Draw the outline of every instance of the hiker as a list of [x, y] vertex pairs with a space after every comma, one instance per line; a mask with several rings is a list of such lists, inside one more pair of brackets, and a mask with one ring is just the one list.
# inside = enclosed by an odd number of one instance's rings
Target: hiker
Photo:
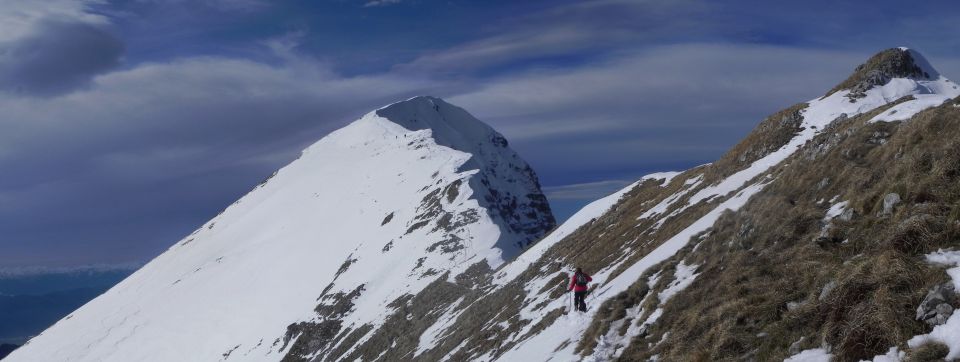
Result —
[[582, 312], [586, 312], [586, 305], [584, 299], [588, 292], [587, 284], [593, 280], [590, 276], [583, 272], [581, 268], [577, 268], [575, 274], [572, 276], [570, 286], [568, 289], [574, 291], [574, 303], [576, 309]]

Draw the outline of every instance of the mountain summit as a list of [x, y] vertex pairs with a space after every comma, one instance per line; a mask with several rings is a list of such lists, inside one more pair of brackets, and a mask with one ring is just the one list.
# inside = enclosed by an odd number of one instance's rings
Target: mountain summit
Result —
[[502, 234], [496, 246], [504, 253], [503, 257], [508, 260], [517, 255], [522, 249], [538, 239], [555, 224], [548, 202], [542, 195], [536, 173], [509, 148], [506, 138], [462, 109], [435, 97], [415, 97], [403, 102], [399, 102], [377, 110], [374, 114], [412, 131], [429, 131], [434, 142], [441, 146], [445, 146], [472, 155], [469, 159], [461, 165], [458, 171], [465, 172], [479, 171], [469, 181], [471, 189], [478, 192], [472, 196], [494, 219], [502, 222]]
[[856, 68], [850, 76], [831, 90], [828, 95], [840, 90], [849, 89], [851, 98], [863, 97], [866, 91], [876, 86], [881, 86], [896, 78], [935, 81], [941, 77], [940, 73], [917, 51], [904, 47], [886, 49], [878, 53]]

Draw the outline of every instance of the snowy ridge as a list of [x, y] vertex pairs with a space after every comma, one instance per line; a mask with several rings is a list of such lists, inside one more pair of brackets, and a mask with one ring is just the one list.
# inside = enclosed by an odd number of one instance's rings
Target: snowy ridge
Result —
[[897, 105], [875, 117], [871, 121], [891, 121], [908, 119], [921, 111], [941, 104], [948, 99], [960, 96], [960, 87], [934, 70], [918, 52], [910, 51], [913, 56], [924, 64], [923, 69], [937, 76], [934, 80], [907, 78], [894, 78], [884, 85], [867, 90], [863, 98], [849, 98], [850, 90], [842, 90], [826, 97], [810, 100], [807, 107], [802, 112], [803, 119], [801, 131], [787, 144], [719, 183], [703, 189], [691, 197], [688, 202], [692, 204], [731, 192], [738, 189], [752, 179], [791, 156], [801, 146], [811, 140], [831, 123], [839, 117], [851, 117], [871, 111], [907, 96], [916, 98]]
[[[462, 110], [433, 97], [417, 97], [370, 113], [312, 145], [301, 156], [222, 213], [112, 289], [41, 334], [11, 356], [10, 361], [96, 361], [279, 360], [294, 349], [298, 337], [313, 325], [342, 328], [377, 327], [399, 297], [416, 294], [437, 278], [456, 276], [479, 262], [494, 267], [554, 225], [534, 173], [508, 146], [500, 135]], [[505, 215], [501, 205], [516, 205], [516, 214]], [[322, 350], [297, 353], [323, 354]]]
[[[678, 192], [663, 198], [661, 203], [649, 209], [637, 219], [656, 220], [652, 229], [657, 229], [672, 217], [701, 202], [723, 200], [718, 205], [621, 272], [625, 257], [594, 274], [594, 281], [599, 287], [591, 294], [589, 304], [598, 305], [626, 290], [649, 269], [673, 256], [695, 236], [708, 230], [726, 210], [735, 210], [744, 205], [751, 196], [760, 192], [770, 180], [768, 172], [782, 163], [834, 122], [866, 113], [907, 97], [915, 98], [899, 105], [909, 107], [912, 115], [960, 95], [955, 84], [940, 75], [916, 52], [911, 51], [923, 70], [932, 78], [894, 78], [884, 84], [869, 88], [862, 97], [848, 97], [850, 90], [842, 90], [825, 97], [811, 100], [802, 112], [803, 120], [799, 132], [783, 146], [716, 183], [704, 186], [700, 177], [688, 177]], [[562, 317], [539, 333], [527, 335], [530, 325], [512, 337], [518, 344], [495, 358], [501, 360], [577, 360], [583, 358], [574, 351], [588, 325], [582, 321], [594, 319], [595, 309], [584, 314]], [[539, 292], [552, 280], [563, 274], [569, 275], [570, 270], [561, 270], [542, 274], [524, 286], [527, 293], [520, 319], [533, 321], [546, 319], [551, 311], [564, 308], [568, 301], [564, 299], [553, 299]], [[637, 329], [654, 323], [662, 311], [657, 309], [642, 323], [632, 325], [624, 336], [612, 333], [616, 328], [611, 327], [588, 360], [605, 360], [616, 357], [638, 333]], [[670, 285], [662, 296], [666, 299], [687, 287], [696, 276], [681, 262], [675, 267], [685, 275], [675, 275], [678, 281]], [[519, 265], [507, 265], [503, 275], [510, 276], [518, 274], [514, 269], [521, 269], [544, 253], [541, 249], [522, 256]], [[614, 324], [630, 323], [632, 319], [645, 314], [643, 310], [628, 310], [628, 317]], [[820, 350], [807, 352], [802, 358], [823, 358]], [[584, 209], [591, 220], [595, 216], [592, 203]], [[598, 201], [605, 209], [611, 209], [609, 197]], [[828, 216], [841, 211], [844, 204], [839, 204]], [[582, 226], [586, 221], [579, 219], [570, 225]], [[481, 359], [495, 359], [492, 354]], [[675, 208], [670, 214], [665, 211]], [[551, 243], [542, 243], [544, 248]]]

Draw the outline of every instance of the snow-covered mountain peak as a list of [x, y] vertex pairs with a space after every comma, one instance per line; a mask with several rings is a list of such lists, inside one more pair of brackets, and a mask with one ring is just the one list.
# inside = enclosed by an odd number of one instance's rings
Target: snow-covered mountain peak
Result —
[[388, 122], [398, 125], [411, 132], [423, 132], [437, 144], [470, 154], [470, 158], [457, 169], [463, 172], [478, 172], [477, 176], [469, 179], [471, 186], [478, 193], [472, 196], [496, 219], [504, 221], [504, 232], [497, 244], [505, 260], [511, 259], [553, 227], [555, 222], [546, 199], [541, 193], [538, 179], [534, 171], [510, 148], [505, 137], [461, 108], [448, 103], [438, 97], [418, 96], [386, 106], [364, 116], [359, 122]]
[[438, 144], [463, 151], [474, 150], [487, 145], [502, 147], [507, 147], [508, 143], [505, 138], [490, 127], [475, 118], [463, 109], [450, 104], [439, 98], [427, 96], [419, 96], [403, 101], [394, 103], [372, 112], [366, 116], [374, 115], [388, 120], [412, 131], [423, 130], [430, 130], [434, 139]]
[[[351, 333], [379, 329], [388, 316], [431, 284], [469, 280], [503, 264], [554, 226], [554, 220], [533, 170], [513, 151], [501, 135], [463, 110], [437, 98], [417, 97], [376, 110], [314, 143], [297, 159], [121, 283], [38, 336], [11, 357], [15, 361], [247, 360], [264, 361], [328, 354]], [[315, 336], [340, 333], [316, 342]], [[457, 286], [473, 288], [468, 282]]]
[[874, 117], [871, 121], [900, 121], [907, 120], [921, 111], [941, 104], [947, 100], [960, 96], [960, 86], [943, 76], [916, 50], [901, 47], [888, 49], [878, 53], [856, 68], [853, 74], [823, 97], [809, 102], [809, 106], [805, 111], [805, 117], [814, 116], [818, 119], [817, 126], [825, 126], [841, 115], [849, 117], [868, 112], [880, 107], [895, 104], [882, 113]]

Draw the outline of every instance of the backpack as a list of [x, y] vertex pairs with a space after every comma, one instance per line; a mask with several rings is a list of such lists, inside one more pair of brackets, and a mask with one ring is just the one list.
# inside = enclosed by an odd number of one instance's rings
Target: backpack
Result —
[[575, 284], [579, 286], [586, 286], [588, 282], [587, 277], [583, 274], [578, 272], [575, 276]]

